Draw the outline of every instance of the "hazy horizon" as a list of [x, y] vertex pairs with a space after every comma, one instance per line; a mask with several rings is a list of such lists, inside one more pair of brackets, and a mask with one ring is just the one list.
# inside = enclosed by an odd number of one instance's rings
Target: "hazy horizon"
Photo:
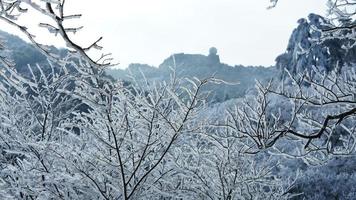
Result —
[[[111, 0], [105, 0], [98, 4], [83, 3], [83, 0], [68, 1], [67, 9], [74, 13], [83, 13], [81, 20], [73, 20], [73, 25], [84, 25], [84, 29], [72, 36], [85, 47], [102, 35], [104, 38], [101, 44], [104, 48], [104, 52], [111, 52], [116, 60], [120, 63], [119, 68], [125, 68], [131, 63], [142, 63], [157, 66], [173, 53], [208, 54], [208, 49], [213, 46], [217, 48], [222, 62], [230, 65], [263, 66], [269, 66], [274, 65], [274, 60], [276, 56], [284, 52], [293, 29], [297, 26], [298, 19], [307, 17], [309, 13], [324, 14], [326, 8], [324, 0], [316, 0], [312, 1], [304, 0], [281, 1], [276, 8], [267, 10], [268, 1], [243, 1], [223, 0], [224, 2], [213, 0], [198, 0], [194, 1], [184, 0], [173, 0], [168, 2], [163, 0], [154, 0], [150, 2], [135, 0], [129, 2], [122, 0], [115, 1]], [[30, 19], [21, 19], [28, 24], [33, 24], [29, 30], [34, 32], [42, 42], [50, 41], [58, 46], [65, 46], [60, 42], [56, 41], [47, 31], [35, 27], [41, 20], [35, 16]], [[5, 26], [1, 23], [5, 31], [24, 37], [21, 33]]]

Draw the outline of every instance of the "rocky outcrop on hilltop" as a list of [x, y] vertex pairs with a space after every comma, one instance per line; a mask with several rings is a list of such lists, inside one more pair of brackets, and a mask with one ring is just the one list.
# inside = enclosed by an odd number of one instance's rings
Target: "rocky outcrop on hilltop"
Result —
[[218, 54], [217, 53], [217, 48], [214, 47], [210, 48], [209, 53], [207, 56], [200, 54], [192, 54], [180, 53], [174, 54], [169, 57], [163, 61], [163, 62], [159, 67], [160, 69], [171, 68], [187, 69], [190, 70], [193, 68], [212, 68], [220, 66], [225, 64], [220, 62], [220, 59]]
[[[345, 39], [346, 38], [330, 37], [333, 33], [326, 34], [325, 30], [329, 30], [332, 25], [329, 21], [320, 15], [310, 14], [307, 19], [303, 18], [298, 21], [298, 27], [293, 32], [290, 38], [286, 51], [276, 58], [276, 67], [283, 72], [286, 69], [292, 73], [298, 73], [311, 68], [316, 67], [322, 70], [329, 71], [335, 69], [335, 68], [339, 70], [344, 66], [356, 62], [356, 45], [350, 49], [345, 47], [350, 45], [355, 40]], [[346, 25], [353, 23], [351, 20], [345, 20], [340, 23]], [[351, 30], [345, 30], [345, 32]]]

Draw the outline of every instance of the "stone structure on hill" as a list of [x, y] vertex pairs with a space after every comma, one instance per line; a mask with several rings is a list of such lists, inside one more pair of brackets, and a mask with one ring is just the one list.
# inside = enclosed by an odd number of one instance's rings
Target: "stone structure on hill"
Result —
[[208, 58], [212, 64], [218, 64], [220, 63], [220, 59], [218, 54], [217, 53], [217, 49], [215, 47], [211, 47], [209, 50], [209, 53]]

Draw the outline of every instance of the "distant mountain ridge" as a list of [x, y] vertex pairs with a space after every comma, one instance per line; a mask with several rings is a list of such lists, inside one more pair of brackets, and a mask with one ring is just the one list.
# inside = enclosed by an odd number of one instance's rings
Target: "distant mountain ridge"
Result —
[[142, 80], [142, 73], [148, 81], [168, 81], [173, 69], [178, 77], [196, 77], [202, 79], [214, 76], [216, 78], [221, 79], [232, 84], [209, 85], [207, 89], [213, 91], [211, 98], [215, 101], [224, 101], [232, 98], [236, 98], [244, 96], [249, 88], [254, 87], [256, 80], [266, 81], [273, 77], [277, 72], [275, 67], [261, 67], [263, 66], [255, 67], [245, 67], [241, 65], [231, 66], [220, 62], [220, 61], [216, 48], [212, 47], [210, 50], [208, 55], [179, 53], [170, 56], [166, 59], [157, 67], [150, 66], [145, 64], [131, 64], [126, 70], [120, 70], [112, 69], [107, 71], [107, 73], [115, 78], [130, 81], [130, 75]]

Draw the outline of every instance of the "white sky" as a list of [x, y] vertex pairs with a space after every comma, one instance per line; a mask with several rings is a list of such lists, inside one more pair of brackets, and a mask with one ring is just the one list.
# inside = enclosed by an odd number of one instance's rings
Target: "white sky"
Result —
[[[104, 37], [102, 44], [105, 52], [111, 52], [120, 64], [119, 68], [124, 68], [130, 63], [144, 63], [157, 66], [166, 58], [173, 53], [194, 53], [207, 54], [209, 47], [216, 46], [222, 62], [232, 65], [238, 64], [249, 65], [261, 65], [266, 66], [273, 65], [275, 57], [285, 50], [291, 32], [297, 25], [296, 21], [312, 12], [323, 15], [326, 9], [325, 0], [281, 0], [276, 8], [267, 11], [269, 0], [99, 0], [95, 1], [81, 0], [67, 0], [67, 14], [78, 13], [83, 13], [82, 19], [73, 24], [84, 24], [84, 29], [75, 35], [75, 40], [84, 45], [88, 45], [100, 36]], [[37, 34], [39, 40], [46, 43], [60, 45], [45, 31], [32, 28], [41, 20], [35, 15], [21, 19], [27, 23], [32, 23], [31, 30]], [[18, 34], [1, 23], [2, 30]]]

